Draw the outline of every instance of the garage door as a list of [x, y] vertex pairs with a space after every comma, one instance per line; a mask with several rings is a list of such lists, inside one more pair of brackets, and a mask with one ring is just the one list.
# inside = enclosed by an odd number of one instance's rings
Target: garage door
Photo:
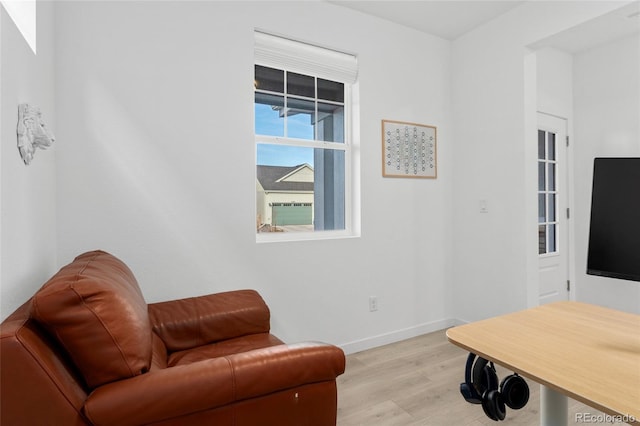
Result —
[[274, 203], [272, 206], [272, 214], [273, 224], [277, 226], [290, 225], [303, 225], [312, 224], [312, 203]]

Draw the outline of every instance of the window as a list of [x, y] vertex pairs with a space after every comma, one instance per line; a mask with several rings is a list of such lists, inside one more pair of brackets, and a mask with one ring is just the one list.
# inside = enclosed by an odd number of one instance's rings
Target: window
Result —
[[351, 85], [355, 80], [356, 62], [353, 56], [256, 32], [256, 56], [254, 72], [254, 125], [256, 156], [256, 227], [259, 240], [288, 239], [292, 236], [305, 239], [335, 235], [348, 235], [352, 232], [351, 184], [352, 141], [350, 135], [351, 108], [350, 103]]
[[35, 0], [31, 1], [11, 1], [4, 0], [0, 1], [9, 15], [12, 19], [35, 55], [36, 53], [36, 11], [37, 5]]
[[538, 246], [540, 255], [548, 254], [557, 252], [558, 219], [557, 204], [557, 157], [556, 134], [538, 129], [538, 228], [539, 238]]

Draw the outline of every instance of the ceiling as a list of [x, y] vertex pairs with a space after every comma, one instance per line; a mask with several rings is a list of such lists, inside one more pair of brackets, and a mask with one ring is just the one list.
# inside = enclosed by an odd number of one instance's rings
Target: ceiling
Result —
[[[391, 21], [414, 29], [450, 40], [454, 40], [466, 33], [526, 2], [525, 1], [509, 0], [486, 1], [482, 0], [326, 0], [331, 3]], [[640, 1], [633, 1], [625, 6], [587, 22], [535, 43], [529, 47], [536, 49], [546, 47], [553, 47], [571, 53], [576, 53], [640, 32]]]
[[551, 47], [562, 50], [569, 53], [575, 54], [631, 35], [640, 33], [640, 2], [634, 2], [632, 3], [584, 23], [539, 41], [529, 46], [535, 50], [540, 48]]
[[414, 29], [450, 40], [454, 40], [465, 33], [520, 5], [523, 1], [512, 0], [508, 1], [502, 0], [495, 1], [475, 0], [457, 1], [447, 0], [408, 0], [352, 0], [348, 1], [338, 0], [327, 0], [331, 3], [391, 21]]

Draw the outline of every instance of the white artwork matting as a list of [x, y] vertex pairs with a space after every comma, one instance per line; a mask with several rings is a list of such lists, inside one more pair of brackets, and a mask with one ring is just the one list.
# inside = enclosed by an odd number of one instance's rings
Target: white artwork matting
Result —
[[394, 177], [437, 178], [437, 155], [436, 150], [437, 140], [436, 127], [412, 123], [387, 120], [382, 120], [382, 164], [383, 176]]

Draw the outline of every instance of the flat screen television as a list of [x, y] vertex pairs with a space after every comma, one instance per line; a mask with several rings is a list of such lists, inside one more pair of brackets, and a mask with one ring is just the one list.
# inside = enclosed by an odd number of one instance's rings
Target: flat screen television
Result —
[[637, 281], [640, 281], [640, 158], [595, 158], [594, 164], [587, 266], [587, 274]]

